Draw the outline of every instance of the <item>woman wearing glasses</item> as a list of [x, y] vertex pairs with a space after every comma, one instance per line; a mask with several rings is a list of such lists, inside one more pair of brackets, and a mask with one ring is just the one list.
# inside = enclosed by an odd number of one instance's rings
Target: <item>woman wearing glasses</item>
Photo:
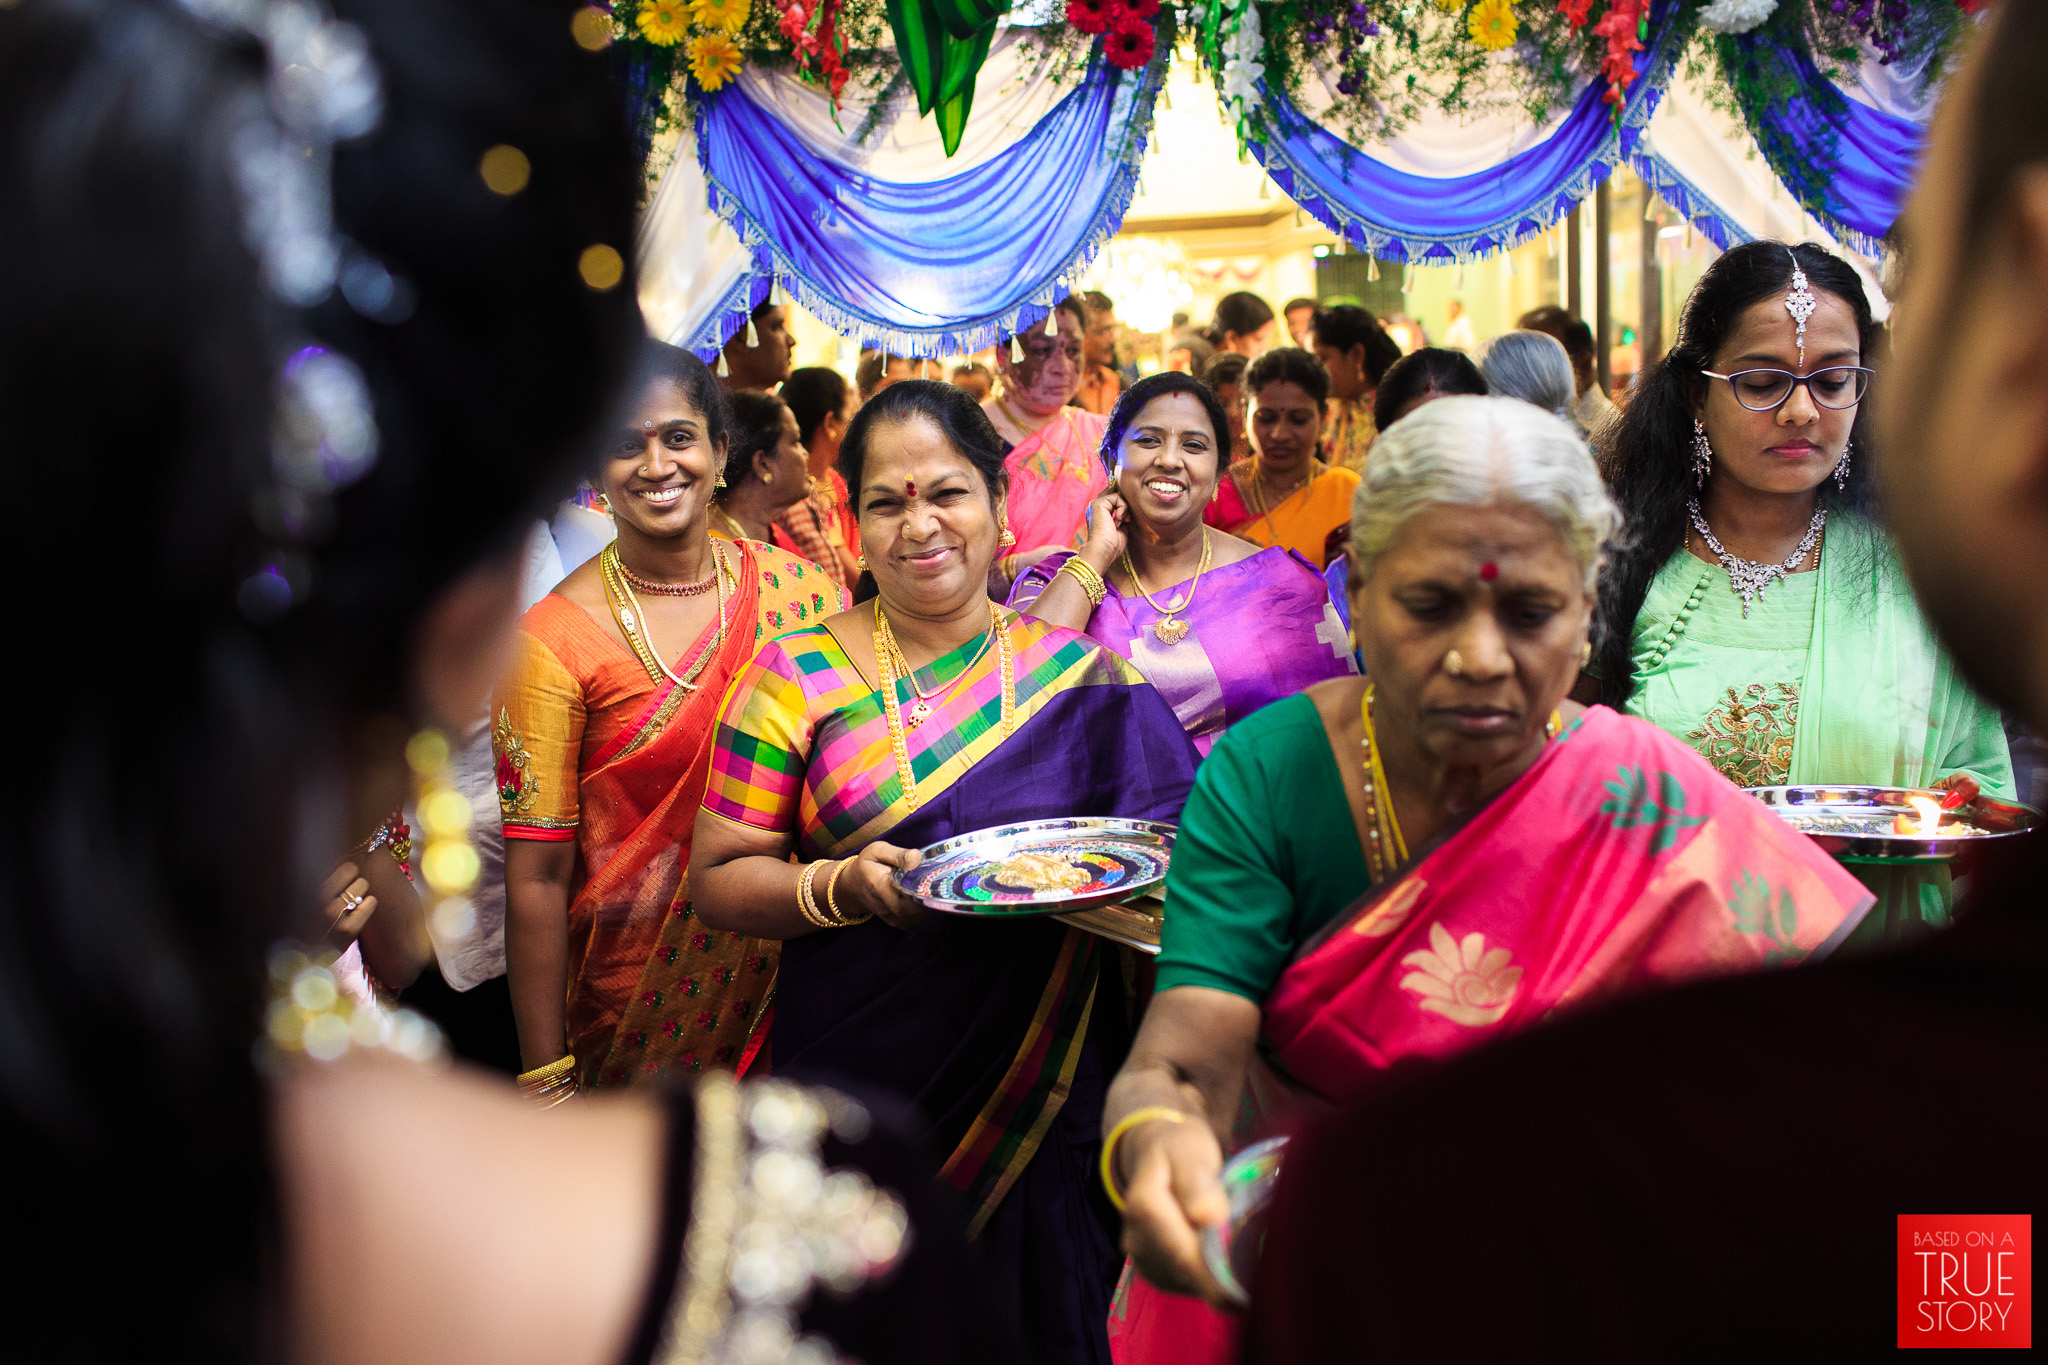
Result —
[[[1645, 374], [1610, 438], [1614, 492], [1633, 534], [1602, 581], [1600, 646], [1578, 694], [1651, 720], [1689, 742], [1738, 786], [1814, 783], [1935, 787], [2010, 797], [2013, 773], [1998, 713], [1970, 691], [1920, 615], [1876, 505], [1864, 399], [1879, 331], [1856, 273], [1817, 245], [1755, 242], [1728, 251], [1702, 275], [1684, 308], [1677, 346]], [[1866, 875], [1880, 899], [1851, 942], [1891, 941], [1949, 921], [1950, 895], [1946, 870]]]

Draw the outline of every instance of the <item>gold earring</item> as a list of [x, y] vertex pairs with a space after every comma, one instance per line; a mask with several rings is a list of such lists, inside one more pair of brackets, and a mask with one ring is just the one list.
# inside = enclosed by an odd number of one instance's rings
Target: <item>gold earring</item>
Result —
[[771, 471], [762, 475], [762, 481], [764, 485], [772, 485], [774, 482], [774, 477]]
[[1454, 677], [1462, 677], [1465, 672], [1465, 665], [1461, 655], [1457, 649], [1450, 649], [1444, 658], [1442, 667], [1447, 674]]
[[1582, 669], [1589, 663], [1593, 650], [1589, 640], [1582, 642], [1578, 655], [1578, 664]]
[[999, 538], [999, 547], [1012, 547], [1017, 543], [1017, 539], [1009, 527], [1005, 523]]
[[868, 566], [864, 550], [857, 555], [857, 568], [864, 572], [868, 570]]
[[728, 487], [727, 481], [721, 468], [716, 475], [714, 486], [715, 490], [722, 490]]

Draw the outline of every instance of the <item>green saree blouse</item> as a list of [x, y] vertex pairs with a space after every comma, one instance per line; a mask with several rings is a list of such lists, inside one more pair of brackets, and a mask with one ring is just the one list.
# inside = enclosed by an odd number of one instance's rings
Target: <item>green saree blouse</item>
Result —
[[[1688, 742], [1738, 786], [1821, 783], [1923, 787], [1954, 772], [1969, 772], [1990, 795], [2011, 799], [2015, 783], [1999, 713], [1970, 690], [1920, 613], [1888, 535], [1864, 519], [1838, 514], [1829, 517], [1819, 569], [1774, 582], [1744, 615], [1726, 570], [1680, 549], [1654, 578], [1631, 632], [1633, 691], [1625, 708]], [[1880, 898], [1849, 946], [1888, 941], [1949, 922], [1951, 894], [1945, 867], [1897, 870], [1851, 867]]]

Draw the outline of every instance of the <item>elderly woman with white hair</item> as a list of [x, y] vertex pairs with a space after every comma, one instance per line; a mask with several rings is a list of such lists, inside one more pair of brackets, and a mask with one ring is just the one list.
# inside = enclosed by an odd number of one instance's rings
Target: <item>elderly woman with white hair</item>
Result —
[[1369, 677], [1327, 680], [1240, 721], [1215, 744], [1184, 810], [1168, 887], [1156, 995], [1105, 1106], [1104, 1176], [1136, 1268], [1110, 1326], [1118, 1361], [1231, 1359], [1232, 1319], [1183, 1294], [1225, 1301], [1200, 1254], [1198, 1229], [1227, 1215], [1219, 1173], [1226, 1151], [1286, 1129], [1303, 1108], [1353, 1098], [1406, 1066], [1442, 1059], [1592, 1001], [1694, 977], [1798, 962], [1832, 949], [1871, 901], [1855, 880], [1658, 726], [1566, 699], [1588, 652], [1599, 571], [1619, 516], [1582, 441], [1559, 419], [1510, 398], [1456, 396], [1425, 406], [1381, 435], [1355, 501], [1351, 544], [1353, 621]]
[[1490, 394], [1517, 398], [1555, 415], [1584, 435], [1575, 415], [1576, 392], [1575, 379], [1569, 355], [1559, 341], [1543, 332], [1523, 329], [1506, 332], [1486, 342], [1475, 357]]

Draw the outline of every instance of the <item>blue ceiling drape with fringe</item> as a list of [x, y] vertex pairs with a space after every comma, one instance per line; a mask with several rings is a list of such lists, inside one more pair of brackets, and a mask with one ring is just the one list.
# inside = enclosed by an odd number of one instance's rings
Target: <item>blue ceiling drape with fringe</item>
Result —
[[1264, 90], [1269, 124], [1277, 135], [1250, 144], [1250, 151], [1286, 194], [1353, 245], [1383, 259], [1435, 263], [1466, 260], [1514, 245], [1539, 233], [1581, 201], [1624, 158], [1633, 155], [1682, 47], [1678, 0], [1658, 0], [1652, 7], [1645, 51], [1635, 54], [1636, 81], [1629, 87], [1619, 120], [1604, 98], [1608, 82], [1596, 74], [1581, 91], [1567, 117], [1540, 142], [1483, 171], [1455, 177], [1431, 177], [1399, 170], [1326, 130], [1276, 91]]
[[1132, 194], [1171, 47], [1163, 43], [1158, 57], [1141, 71], [1119, 72], [1096, 55], [1082, 80], [1023, 136], [988, 159], [941, 180], [909, 184], [880, 179], [817, 152], [736, 85], [705, 101], [696, 123], [697, 149], [713, 209], [737, 230], [754, 264], [685, 344], [708, 359], [777, 282], [804, 308], [839, 333], [896, 354], [937, 355], [976, 351], [1042, 319], [1121, 223]]

